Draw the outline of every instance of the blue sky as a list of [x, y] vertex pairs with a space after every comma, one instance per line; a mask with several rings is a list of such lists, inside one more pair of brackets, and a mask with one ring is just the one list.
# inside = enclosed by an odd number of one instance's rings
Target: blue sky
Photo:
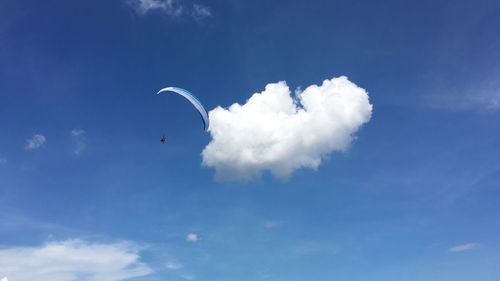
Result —
[[[41, 280], [269, 280], [276, 281], [335, 280], [359, 281], [374, 280], [498, 280], [500, 256], [500, 146], [500, 38], [498, 34], [500, 4], [496, 1], [340, 1], [121, 1], [24, 1], [4, 0], [0, 2], [0, 232], [0, 278], [6, 274], [10, 281]], [[373, 109], [370, 120], [355, 126], [354, 137], [343, 152], [326, 153], [317, 169], [298, 168], [283, 180], [264, 169], [262, 174], [242, 181], [215, 180], [215, 169], [202, 164], [202, 152], [213, 139], [210, 133], [203, 132], [200, 118], [182, 97], [154, 95], [160, 88], [171, 85], [185, 87], [197, 95], [208, 110], [246, 102], [254, 93], [263, 92], [267, 84], [285, 80], [291, 91], [344, 75], [368, 93]], [[164, 146], [158, 142], [163, 133], [170, 139]], [[310, 136], [298, 127], [297, 138]]]

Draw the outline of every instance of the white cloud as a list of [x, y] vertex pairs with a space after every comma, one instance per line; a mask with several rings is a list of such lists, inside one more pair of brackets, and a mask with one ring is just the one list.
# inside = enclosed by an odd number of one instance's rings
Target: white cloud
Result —
[[50, 242], [39, 247], [13, 247], [0, 249], [0, 268], [3, 274], [16, 281], [48, 280], [55, 281], [76, 281], [80, 280], [93, 281], [105, 280], [110, 281], [115, 281], [148, 275], [152, 273], [152, 269], [140, 261], [139, 247], [131, 243], [125, 242], [113, 244], [89, 243], [79, 240], [68, 240], [57, 242]]
[[201, 20], [205, 18], [213, 16], [211, 11], [208, 7], [198, 4], [193, 4], [193, 8], [191, 13], [194, 19], [195, 18], [197, 20]]
[[185, 0], [124, 0], [140, 15], [145, 15], [152, 12], [160, 12], [167, 15], [171, 17], [177, 17], [186, 16], [191, 17], [197, 20], [201, 20], [208, 17], [212, 16], [211, 10], [207, 7], [203, 5], [194, 3], [192, 6], [187, 5]]
[[194, 233], [189, 233], [188, 235], [187, 233], [186, 240], [186, 241], [191, 242], [197, 242], [199, 239], [198, 235]]
[[450, 252], [464, 252], [476, 249], [480, 247], [482, 245], [478, 243], [466, 243], [468, 244], [463, 244], [454, 246], [449, 249]]
[[26, 146], [25, 147], [26, 150], [34, 150], [39, 148], [46, 143], [46, 138], [44, 135], [40, 134], [36, 134], [31, 137], [31, 138], [26, 140], [27, 142]]
[[325, 81], [321, 86], [311, 85], [301, 92], [297, 92], [295, 98], [291, 96], [290, 89], [284, 81], [267, 85], [263, 92], [254, 94], [243, 106], [236, 103], [227, 108], [217, 107], [209, 112], [211, 141], [202, 152], [203, 164], [216, 169], [216, 178], [234, 180], [238, 179], [249, 180], [259, 175], [264, 171], [269, 171], [278, 178], [286, 179], [298, 168], [309, 168], [316, 169], [324, 158], [336, 151], [346, 151], [359, 128], [370, 120], [372, 109], [367, 92], [350, 81], [344, 76]]
[[166, 268], [172, 270], [177, 270], [183, 268], [183, 265], [176, 261], [175, 261], [171, 260], [173, 261], [168, 261], [166, 264]]
[[9, 281], [7, 277], [5, 277], [0, 280], [1, 281]]
[[86, 131], [82, 129], [73, 129], [71, 132], [71, 136], [73, 137], [74, 145], [73, 152], [77, 155], [79, 155], [87, 148]]

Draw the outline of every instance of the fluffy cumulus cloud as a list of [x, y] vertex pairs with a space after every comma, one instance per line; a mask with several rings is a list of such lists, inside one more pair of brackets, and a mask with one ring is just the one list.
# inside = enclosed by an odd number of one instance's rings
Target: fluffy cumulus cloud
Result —
[[0, 249], [0, 270], [12, 280], [21, 281], [43, 280], [58, 281], [76, 281], [80, 280], [93, 281], [99, 281], [103, 280], [112, 281], [125, 280], [131, 278], [149, 275], [153, 271], [145, 264], [140, 262], [139, 249], [136, 245], [125, 242], [114, 244], [89, 243], [79, 240], [68, 240], [59, 242], [51, 242], [39, 247], [24, 247], [4, 248]]
[[465, 244], [457, 245], [450, 248], [449, 251], [452, 252], [464, 252], [473, 250], [479, 248], [481, 245], [478, 243], [467, 243]]
[[126, 0], [127, 2], [138, 14], [143, 15], [147, 14], [151, 12], [160, 12], [169, 16], [172, 17], [189, 16], [197, 20], [203, 19], [212, 15], [211, 10], [207, 7], [203, 5], [195, 3], [188, 5], [185, 0]]
[[217, 179], [248, 180], [260, 175], [264, 171], [269, 171], [278, 178], [287, 179], [297, 168], [318, 168], [323, 159], [333, 152], [346, 150], [362, 125], [370, 121], [372, 109], [367, 92], [350, 81], [344, 76], [325, 81], [320, 85], [312, 85], [293, 96], [286, 82], [268, 84], [263, 92], [255, 94], [242, 105], [236, 103], [227, 108], [218, 107], [209, 112], [211, 141], [202, 152], [204, 166], [215, 167]]
[[34, 150], [39, 148], [43, 146], [46, 142], [46, 138], [44, 135], [40, 134], [35, 134], [30, 138], [26, 140], [27, 144], [26, 142], [25, 149], [28, 150]]

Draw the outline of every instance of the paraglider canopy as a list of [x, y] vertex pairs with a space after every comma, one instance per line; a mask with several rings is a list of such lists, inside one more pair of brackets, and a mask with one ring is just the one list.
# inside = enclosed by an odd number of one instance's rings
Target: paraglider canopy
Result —
[[204, 124], [204, 130], [207, 131], [209, 127], [209, 120], [208, 115], [205, 109], [201, 103], [198, 99], [198, 98], [188, 91], [184, 89], [176, 87], [167, 87], [162, 89], [156, 94], [159, 94], [165, 92], [171, 92], [176, 93], [182, 96], [192, 103], [192, 105], [196, 108], [200, 115]]

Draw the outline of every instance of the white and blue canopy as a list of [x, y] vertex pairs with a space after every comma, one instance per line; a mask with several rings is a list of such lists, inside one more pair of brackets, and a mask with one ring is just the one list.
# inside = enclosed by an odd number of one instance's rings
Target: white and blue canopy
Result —
[[191, 102], [192, 105], [196, 108], [200, 115], [204, 124], [204, 130], [207, 131], [209, 127], [209, 120], [208, 115], [205, 109], [201, 103], [198, 99], [198, 98], [188, 91], [184, 89], [176, 87], [167, 87], [162, 89], [156, 94], [159, 94], [165, 92], [173, 92], [178, 94], [184, 97]]

